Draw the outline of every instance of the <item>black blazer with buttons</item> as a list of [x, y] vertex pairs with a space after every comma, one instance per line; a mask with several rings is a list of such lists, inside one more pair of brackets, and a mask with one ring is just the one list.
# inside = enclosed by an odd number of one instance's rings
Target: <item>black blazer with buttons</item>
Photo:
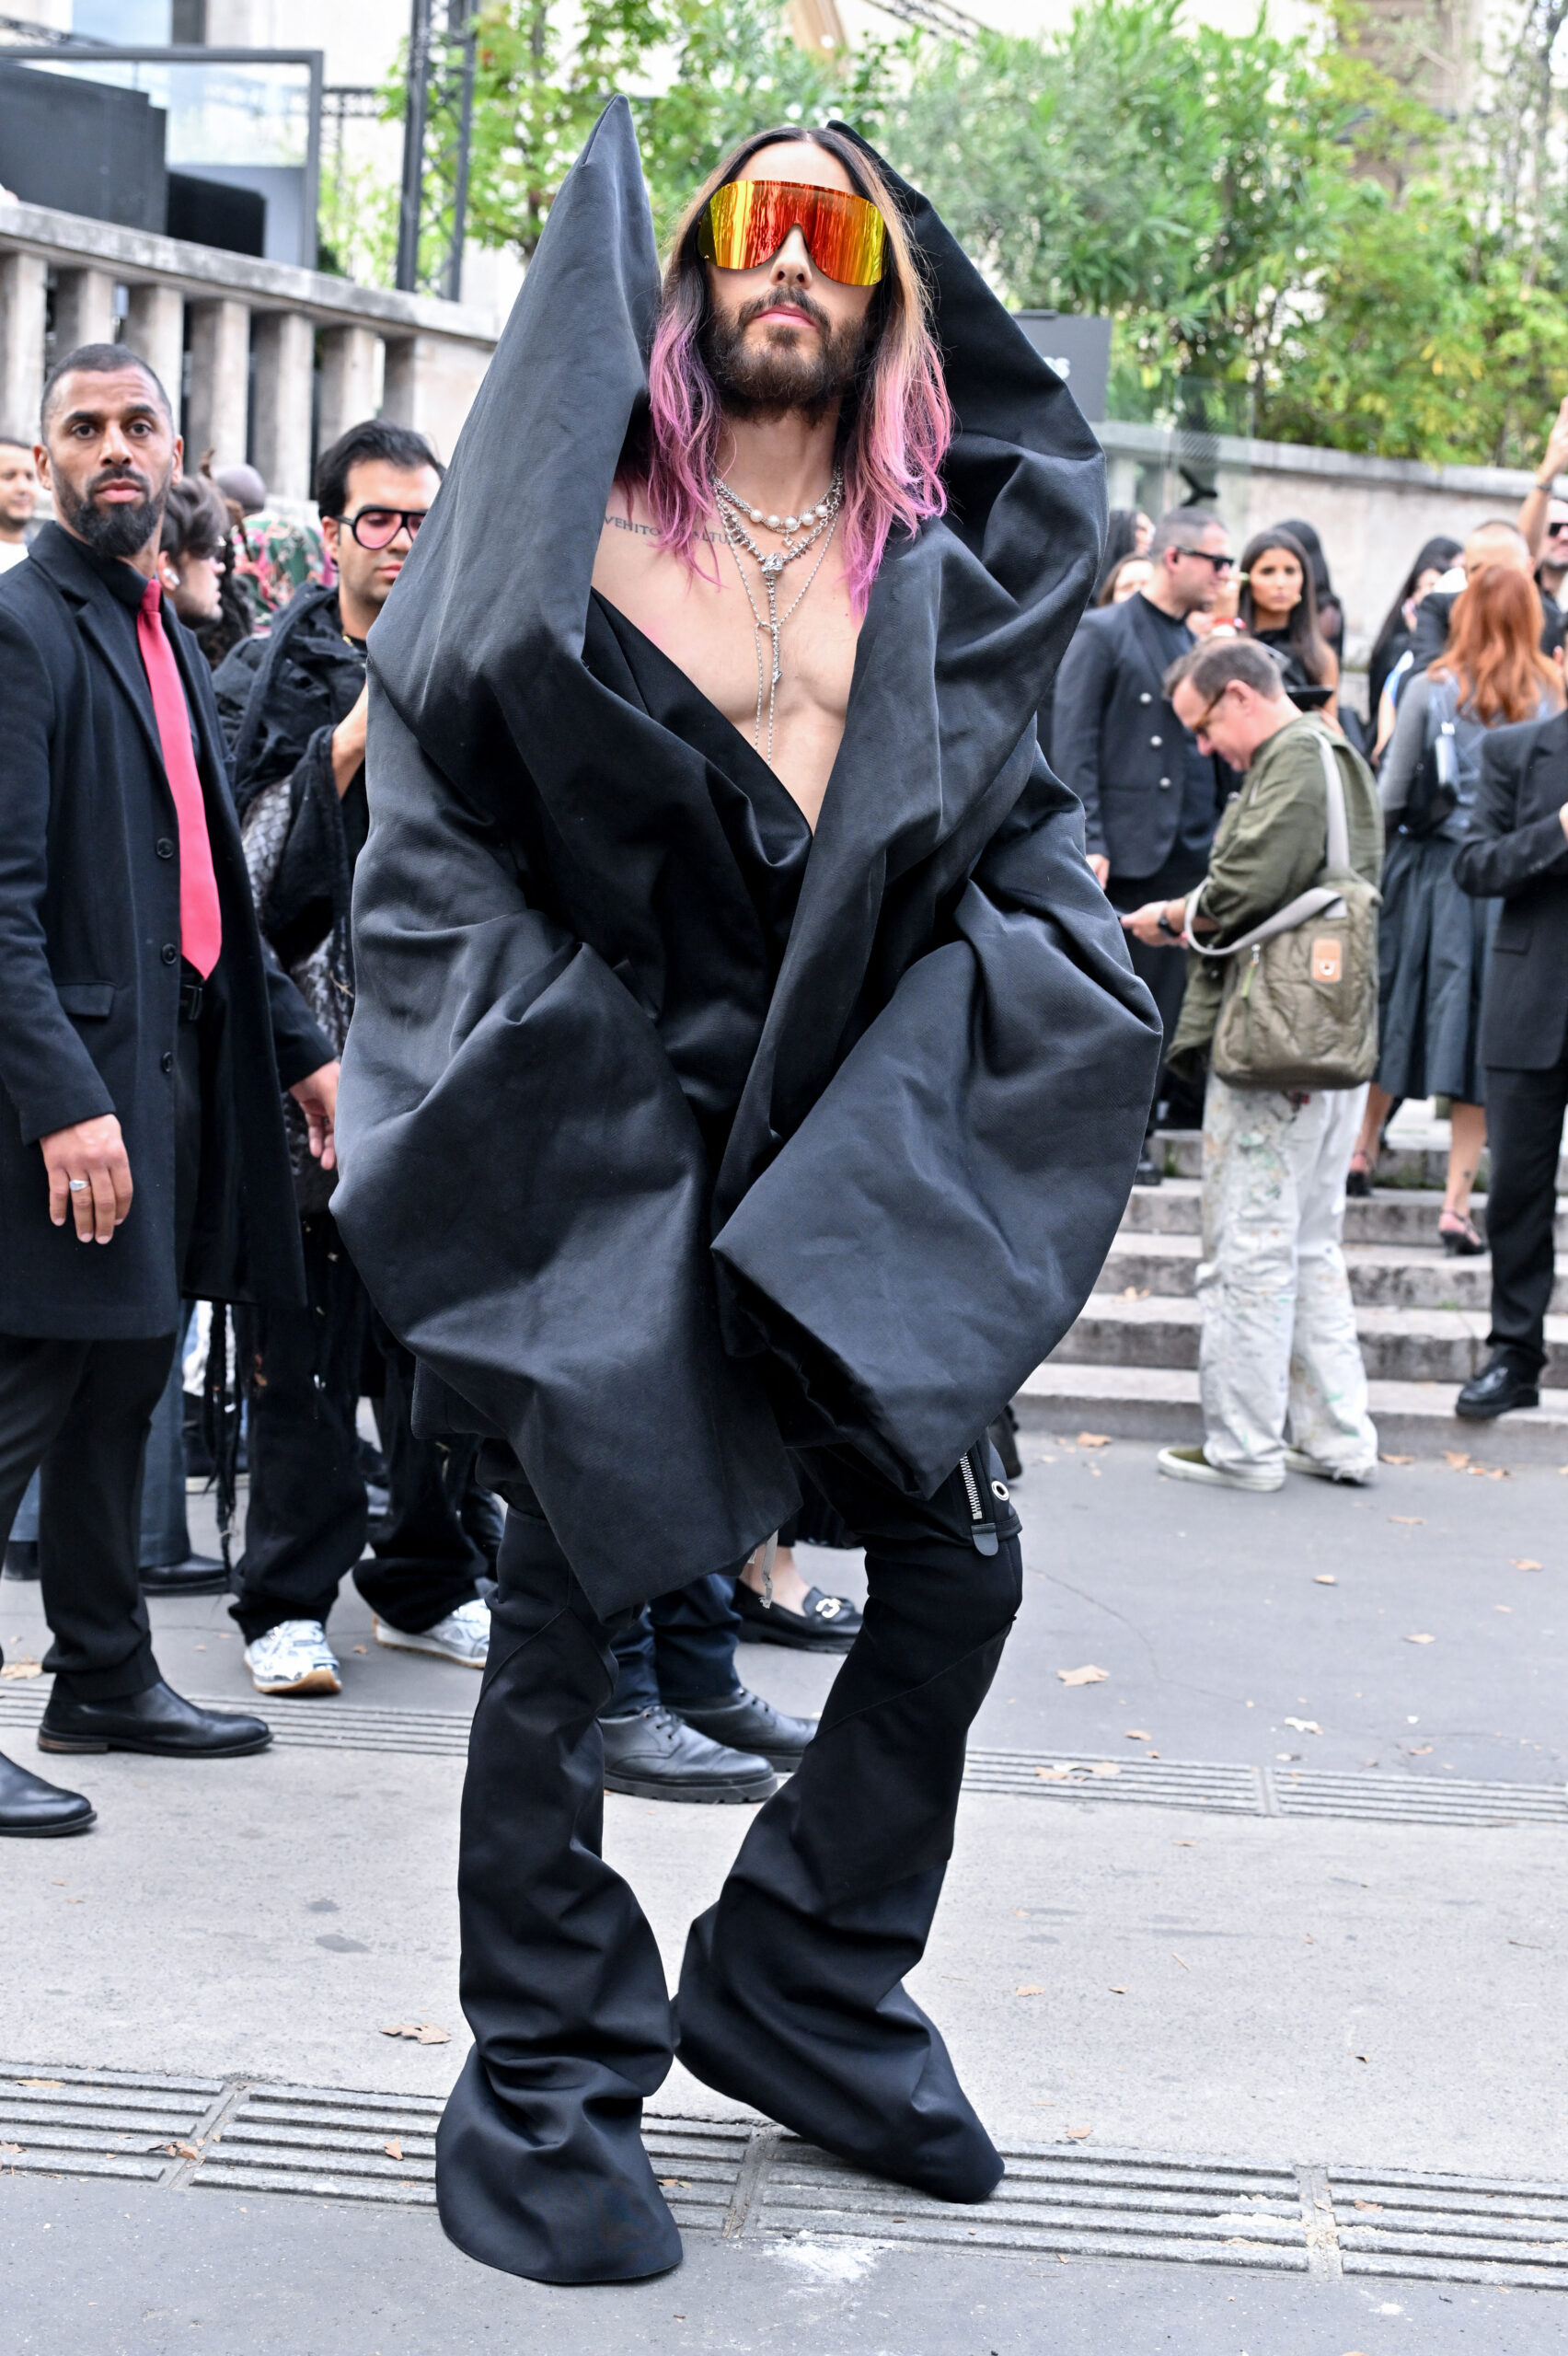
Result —
[[1071, 642], [1058, 676], [1052, 728], [1051, 766], [1084, 804], [1087, 850], [1108, 857], [1113, 877], [1135, 880], [1158, 873], [1174, 847], [1181, 824], [1186, 736], [1160, 684], [1167, 659], [1147, 600], [1137, 593], [1119, 604], [1088, 612]]
[[1467, 833], [1457, 852], [1454, 874], [1463, 889], [1478, 897], [1503, 897], [1484, 987], [1481, 1049], [1483, 1063], [1504, 1069], [1545, 1069], [1558, 1063], [1568, 1040], [1568, 846], [1559, 813], [1568, 799], [1568, 712], [1546, 720], [1491, 730], [1483, 743], [1481, 780]]
[[[0, 674], [6, 684], [0, 732], [0, 1334], [73, 1339], [145, 1339], [176, 1330], [180, 1293], [220, 1299], [303, 1297], [299, 1238], [278, 1091], [333, 1056], [291, 982], [264, 958], [228, 784], [225, 754], [205, 659], [170, 610], [165, 618], [190, 710], [220, 903], [224, 945], [202, 1009], [202, 1166], [187, 1265], [174, 1265], [174, 1069], [180, 986], [178, 824], [134, 629], [143, 580], [130, 566], [100, 559], [54, 524], [0, 582]], [[108, 1246], [86, 1245], [51, 1224], [40, 1137], [109, 1111], [120, 1117], [134, 1186], [132, 1209]]]

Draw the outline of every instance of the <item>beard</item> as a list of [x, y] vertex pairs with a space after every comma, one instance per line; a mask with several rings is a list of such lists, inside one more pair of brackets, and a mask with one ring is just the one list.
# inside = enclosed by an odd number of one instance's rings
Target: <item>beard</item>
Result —
[[[866, 341], [866, 321], [847, 321], [836, 330], [824, 311], [807, 295], [770, 294], [753, 299], [732, 317], [712, 308], [699, 338], [699, 352], [728, 415], [750, 420], [800, 411], [809, 423], [817, 424], [854, 387]], [[794, 309], [820, 331], [813, 342], [782, 326], [770, 326], [760, 350], [744, 341], [746, 327], [766, 310]]]
[[[155, 490], [146, 486], [146, 478], [133, 468], [107, 468], [94, 476], [81, 495], [57, 472], [53, 489], [63, 521], [100, 558], [127, 560], [140, 551], [153, 537], [160, 522], [168, 486], [167, 476]], [[128, 481], [145, 488], [145, 496], [132, 504], [97, 505], [94, 494], [110, 484]]]

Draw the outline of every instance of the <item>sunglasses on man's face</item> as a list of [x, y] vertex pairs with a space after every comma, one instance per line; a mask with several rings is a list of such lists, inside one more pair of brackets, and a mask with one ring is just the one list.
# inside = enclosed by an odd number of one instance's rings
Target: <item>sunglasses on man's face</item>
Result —
[[1228, 554], [1216, 554], [1201, 549], [1187, 549], [1180, 552], [1184, 556], [1208, 563], [1216, 576], [1222, 576], [1234, 569], [1235, 558]]
[[410, 541], [415, 537], [429, 510], [407, 510], [367, 506], [352, 516], [343, 516], [340, 520], [361, 546], [371, 551], [378, 551], [388, 547], [400, 529], [406, 528]]
[[775, 258], [795, 227], [799, 227], [814, 267], [836, 283], [870, 287], [882, 280], [885, 260], [885, 224], [880, 210], [866, 198], [835, 189], [782, 181], [742, 179], [716, 190], [700, 216], [698, 253], [721, 269], [738, 271], [758, 268]]
[[1549, 538], [1562, 538], [1568, 537], [1568, 518], [1562, 518], [1551, 522], [1548, 525], [1545, 537]]

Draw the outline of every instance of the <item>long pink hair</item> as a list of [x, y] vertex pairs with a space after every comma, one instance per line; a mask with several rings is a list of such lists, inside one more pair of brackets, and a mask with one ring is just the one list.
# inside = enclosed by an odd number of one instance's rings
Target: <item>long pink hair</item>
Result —
[[650, 408], [623, 456], [618, 479], [643, 487], [661, 548], [670, 549], [695, 572], [713, 509], [709, 486], [724, 430], [720, 398], [700, 353], [699, 341], [710, 304], [705, 265], [698, 250], [698, 224], [712, 191], [732, 179], [753, 155], [771, 144], [807, 141], [841, 161], [856, 191], [877, 205], [885, 222], [887, 266], [873, 297], [860, 373], [842, 411], [839, 455], [844, 472], [843, 543], [852, 606], [862, 617], [894, 525], [913, 535], [923, 519], [944, 513], [947, 499], [940, 470], [953, 432], [953, 418], [928, 318], [928, 297], [898, 205], [872, 161], [838, 133], [788, 126], [754, 134], [709, 176], [690, 204], [675, 235], [650, 360]]

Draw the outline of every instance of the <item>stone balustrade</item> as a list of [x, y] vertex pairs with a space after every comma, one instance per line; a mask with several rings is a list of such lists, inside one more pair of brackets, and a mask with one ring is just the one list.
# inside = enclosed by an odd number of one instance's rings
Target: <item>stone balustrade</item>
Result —
[[148, 360], [175, 400], [191, 461], [211, 448], [215, 466], [249, 458], [280, 502], [307, 500], [315, 455], [351, 424], [374, 413], [423, 431], [447, 458], [494, 348], [497, 323], [475, 307], [355, 284], [341, 279], [0, 198], [0, 431], [34, 432], [47, 363], [82, 342], [120, 340]]

